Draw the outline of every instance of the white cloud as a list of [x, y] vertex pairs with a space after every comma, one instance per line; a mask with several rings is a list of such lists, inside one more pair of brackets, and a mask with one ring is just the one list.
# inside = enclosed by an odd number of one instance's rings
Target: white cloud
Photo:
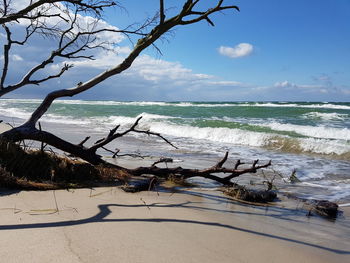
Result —
[[20, 56], [15, 54], [11, 56], [12, 60], [15, 61], [23, 61], [23, 58]]
[[218, 49], [219, 53], [224, 56], [230, 57], [231, 58], [235, 58], [244, 57], [250, 55], [253, 51], [254, 49], [252, 45], [248, 43], [241, 43], [233, 47], [221, 46]]
[[[20, 55], [14, 54], [15, 55], [10, 55], [9, 58], [11, 61], [18, 61], [16, 62], [20, 61], [23, 61], [23, 59]], [[4, 55], [1, 55], [0, 58], [0, 60], [3, 60], [4, 59]]]
[[207, 82], [215, 86], [232, 86], [232, 87], [236, 86], [240, 86], [241, 87], [246, 85], [240, 82], [234, 81], [210, 81], [212, 82]]
[[278, 88], [291, 89], [301, 89], [305, 90], [310, 89], [321, 89], [325, 87], [318, 85], [302, 85], [296, 84], [288, 81], [284, 81], [282, 82], [276, 82], [274, 85], [274, 87]]
[[[70, 23], [68, 23], [61, 18], [63, 18], [69, 21], [74, 17], [74, 12], [66, 8], [62, 3], [59, 2], [54, 4], [44, 4], [37, 8], [42, 14], [49, 15], [56, 14], [60, 14], [61, 17], [56, 17], [54, 16], [49, 18], [45, 17], [40, 18], [39, 21], [46, 25], [51, 26], [65, 30], [70, 27]], [[80, 31], [96, 31], [101, 29], [118, 30], [120, 29], [109, 24], [103, 20], [99, 20], [91, 16], [78, 14], [74, 27], [71, 31], [72, 34], [76, 34]], [[95, 42], [98, 43], [106, 43], [107, 48], [112, 48], [112, 46], [108, 46], [108, 42], [109, 43], [117, 44], [126, 39], [125, 36], [120, 33], [105, 31], [95, 35], [97, 38]], [[16, 0], [11, 3], [11, 11], [15, 12], [20, 10], [27, 6], [30, 2], [30, 0]], [[29, 24], [30, 20], [26, 19], [19, 19], [19, 25], [26, 26]]]
[[287, 81], [282, 81], [284, 82], [276, 82], [274, 85], [274, 87], [279, 88], [287, 88], [295, 86], [296, 85]]

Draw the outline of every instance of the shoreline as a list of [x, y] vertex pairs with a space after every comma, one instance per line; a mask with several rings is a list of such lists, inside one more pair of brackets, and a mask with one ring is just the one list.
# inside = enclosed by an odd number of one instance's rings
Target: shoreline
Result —
[[2, 236], [0, 243], [0, 253], [5, 262], [155, 262], [258, 262], [346, 262], [350, 260], [350, 246], [349, 209], [344, 210], [344, 217], [334, 222], [317, 217], [307, 217], [292, 208], [295, 204], [284, 203], [277, 206], [249, 206], [230, 200], [217, 191], [209, 191], [190, 189], [178, 193], [154, 192], [126, 193], [115, 187], [50, 191], [39, 192], [27, 191], [2, 193], [0, 197], [0, 228]]

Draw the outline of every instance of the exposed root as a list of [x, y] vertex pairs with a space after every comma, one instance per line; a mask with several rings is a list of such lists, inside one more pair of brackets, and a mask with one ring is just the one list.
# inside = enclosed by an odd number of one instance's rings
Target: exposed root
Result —
[[65, 188], [75, 188], [96, 185], [100, 183], [123, 182], [127, 180], [128, 175], [125, 171], [107, 167], [101, 165], [95, 166], [82, 161], [74, 161], [70, 159], [50, 153], [39, 151], [34, 151], [26, 152], [16, 144], [0, 141], [0, 187], [25, 189], [30, 190], [38, 189], [43, 190]]

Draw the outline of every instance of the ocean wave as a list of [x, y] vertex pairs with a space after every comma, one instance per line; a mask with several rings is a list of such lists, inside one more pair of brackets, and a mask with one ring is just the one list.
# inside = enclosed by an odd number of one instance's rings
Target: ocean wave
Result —
[[71, 117], [58, 115], [54, 114], [48, 114], [43, 116], [42, 121], [46, 122], [55, 123], [70, 124], [87, 126], [86, 125], [91, 125], [91, 121], [87, 118], [83, 118], [79, 119]]
[[283, 107], [306, 108], [310, 108], [333, 109], [350, 110], [350, 106], [346, 105], [326, 103], [322, 104], [310, 104], [288, 103], [275, 103], [269, 102], [265, 103], [255, 102], [245, 102], [241, 103], [237, 102], [229, 102], [225, 103], [221, 102], [214, 102], [210, 103], [200, 102], [163, 102], [133, 101], [129, 102], [111, 101], [95, 101], [73, 100], [58, 100], [54, 103], [61, 104], [70, 104], [101, 105], [115, 105], [138, 106], [161, 106], [184, 107]]
[[346, 105], [332, 104], [328, 103], [322, 104], [307, 104], [289, 103], [255, 103], [251, 104], [247, 104], [239, 105], [240, 106], [248, 106], [267, 107], [283, 107], [302, 108], [312, 108], [331, 109], [350, 110], [350, 106]]
[[170, 105], [170, 103], [162, 102], [145, 102], [147, 101], [139, 102], [128, 102], [108, 101], [95, 101], [75, 100], [58, 100], [54, 102], [56, 103], [54, 104], [63, 104], [82, 105], [97, 105], [114, 106], [118, 106], [122, 105], [129, 106], [165, 106]]
[[245, 146], [260, 147], [268, 148], [274, 150], [278, 150], [295, 153], [312, 153], [330, 155], [335, 155], [343, 159], [350, 159], [350, 145], [345, 143], [341, 140], [335, 140], [311, 138], [294, 138], [287, 136], [280, 135], [261, 132], [257, 132], [238, 129], [222, 128], [197, 127], [181, 125], [176, 125], [168, 123], [158, 122], [148, 122], [140, 124], [145, 128], [162, 134], [179, 138], [187, 138], [197, 140], [204, 140], [212, 143], [227, 144], [227, 143]]
[[[78, 119], [68, 116], [64, 116], [55, 114], [47, 114], [42, 117], [42, 121], [46, 122], [55, 123], [71, 124], [82, 125], [87, 125], [92, 123], [86, 118], [82, 118]], [[21, 109], [13, 108], [5, 108], [1, 107], [0, 110], [0, 115], [4, 116], [7, 118], [18, 118], [24, 120], [26, 120], [31, 116], [32, 112]]]
[[253, 146], [264, 146], [271, 136], [271, 135], [263, 133], [259, 133], [246, 131], [238, 129], [220, 128], [205, 128], [189, 126], [183, 126], [185, 125], [178, 126], [171, 124], [156, 122], [148, 124], [148, 128], [155, 132], [176, 137], [189, 138], [200, 140], [208, 140], [212, 142], [223, 143], [234, 143], [242, 145]]
[[316, 138], [327, 139], [350, 140], [350, 129], [346, 128], [337, 128], [321, 126], [310, 126], [290, 124], [285, 124], [277, 122], [272, 122], [270, 123], [264, 124], [260, 124], [261, 126], [268, 127], [274, 130], [279, 131], [283, 131], [294, 132], [301, 135]]
[[350, 195], [350, 184], [346, 183], [342, 183], [341, 181], [337, 180], [319, 180], [321, 181], [313, 182], [302, 182], [301, 185], [312, 187], [317, 189], [318, 188], [322, 189], [327, 190], [327, 194], [323, 195], [324, 194], [314, 194], [309, 198], [316, 199], [320, 199], [318, 200], [326, 199], [331, 201], [335, 201], [340, 200], [346, 198]]
[[30, 117], [31, 113], [21, 109], [14, 108], [8, 107], [10, 108], [4, 107], [0, 107], [0, 115], [7, 116], [5, 117], [15, 118], [26, 119]]
[[277, 135], [267, 143], [266, 146], [271, 149], [275, 149], [293, 153], [312, 153], [328, 155], [335, 155], [343, 159], [350, 159], [350, 144], [344, 144], [343, 141], [339, 140], [318, 139], [314, 138], [293, 138], [286, 136], [279, 136]]
[[332, 113], [313, 112], [310, 112], [302, 115], [303, 118], [308, 119], [319, 119], [328, 121], [331, 120], [344, 120], [350, 116], [348, 114]]

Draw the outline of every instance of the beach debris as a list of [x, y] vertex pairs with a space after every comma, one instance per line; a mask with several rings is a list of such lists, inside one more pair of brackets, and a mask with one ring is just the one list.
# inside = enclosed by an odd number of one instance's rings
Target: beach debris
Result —
[[153, 190], [157, 182], [157, 178], [154, 176], [148, 176], [150, 177], [142, 178], [130, 178], [127, 183], [123, 186], [120, 188], [126, 192], [133, 193], [134, 193], [142, 191], [148, 191]]
[[338, 214], [338, 204], [325, 200], [309, 200], [311, 201], [307, 201], [307, 204], [311, 206], [311, 210], [309, 211], [313, 211], [319, 215], [331, 218], [336, 218]]
[[276, 191], [266, 190], [249, 189], [243, 186], [237, 185], [236, 185], [232, 187], [226, 187], [223, 192], [227, 195], [234, 198], [239, 200], [251, 202], [262, 203], [273, 202], [277, 197]]

